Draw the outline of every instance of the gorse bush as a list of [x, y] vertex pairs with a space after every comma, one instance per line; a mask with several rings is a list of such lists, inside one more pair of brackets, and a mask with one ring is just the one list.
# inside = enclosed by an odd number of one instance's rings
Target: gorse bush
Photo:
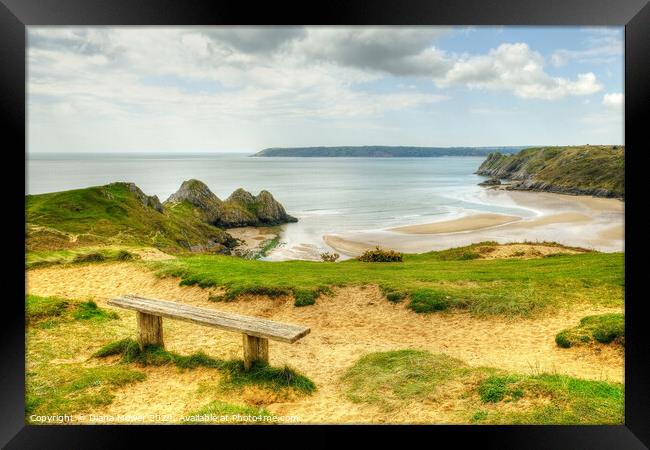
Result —
[[93, 252], [91, 253], [81, 254], [76, 256], [73, 261], [73, 262], [77, 263], [88, 262], [98, 262], [105, 261], [106, 258], [101, 253], [97, 252]]
[[362, 255], [356, 259], [363, 262], [402, 262], [403, 258], [402, 253], [394, 251], [395, 250], [381, 249], [379, 246], [374, 249], [370, 250], [366, 250]]
[[337, 253], [333, 253], [325, 252], [320, 254], [320, 257], [322, 261], [327, 262], [335, 262], [339, 259], [340, 255]]

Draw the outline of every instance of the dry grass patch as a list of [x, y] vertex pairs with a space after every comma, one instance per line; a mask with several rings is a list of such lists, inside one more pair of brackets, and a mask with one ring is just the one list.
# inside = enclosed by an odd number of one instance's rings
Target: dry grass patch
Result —
[[460, 422], [528, 424], [623, 424], [624, 389], [621, 384], [586, 380], [553, 374], [525, 375], [508, 373], [494, 368], [472, 367], [460, 360], [446, 355], [410, 349], [366, 354], [346, 371], [341, 380], [346, 395], [352, 402], [376, 405], [382, 410], [395, 412], [409, 408], [421, 408], [430, 403], [447, 403]]

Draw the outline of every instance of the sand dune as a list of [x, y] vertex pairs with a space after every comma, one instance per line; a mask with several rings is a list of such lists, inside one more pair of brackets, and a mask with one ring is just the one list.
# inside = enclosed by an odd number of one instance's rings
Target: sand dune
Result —
[[[474, 366], [490, 366], [523, 373], [554, 372], [591, 379], [623, 380], [623, 354], [612, 346], [596, 351], [588, 348], [558, 349], [553, 336], [560, 330], [573, 325], [585, 315], [616, 311], [610, 308], [576, 307], [535, 319], [478, 318], [465, 313], [419, 315], [402, 305], [387, 302], [377, 287], [350, 287], [336, 289], [332, 296], [318, 299], [316, 305], [297, 309], [290, 298], [269, 299], [264, 297], [253, 297], [229, 303], [209, 303], [208, 296], [216, 290], [178, 285], [178, 279], [159, 279], [141, 266], [131, 263], [108, 263], [68, 267], [56, 267], [31, 270], [27, 273], [27, 288], [30, 293], [96, 300], [104, 308], [108, 297], [129, 292], [169, 299], [185, 303], [309, 326], [312, 331], [307, 337], [291, 345], [272, 342], [270, 348], [270, 363], [277, 366], [289, 364], [312, 378], [319, 388], [311, 397], [270, 400], [268, 393], [252, 391], [232, 392], [230, 402], [241, 403], [244, 396], [248, 402], [265, 404], [268, 410], [278, 415], [299, 415], [302, 422], [431, 422], [442, 423], [456, 420], [451, 409], [442, 404], [423, 408], [409, 408], [395, 417], [370, 406], [351, 403], [341, 392], [339, 378], [362, 355], [372, 352], [410, 348], [441, 352], [460, 358]], [[147, 368], [148, 380], [118, 389], [113, 404], [95, 409], [92, 414], [172, 414], [178, 416], [205, 404], [207, 399], [196, 394], [200, 383], [216, 383], [219, 374], [206, 369], [181, 372], [174, 368]], [[165, 319], [165, 343], [170, 350], [185, 354], [201, 350], [218, 358], [241, 357], [241, 335]], [[135, 334], [135, 314], [119, 309], [124, 337]]]

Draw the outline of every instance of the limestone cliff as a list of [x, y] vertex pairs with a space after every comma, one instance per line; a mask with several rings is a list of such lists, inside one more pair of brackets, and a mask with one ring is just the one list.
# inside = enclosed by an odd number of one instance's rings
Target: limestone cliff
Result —
[[228, 228], [247, 226], [268, 226], [298, 221], [297, 219], [287, 214], [283, 206], [267, 191], [262, 191], [256, 196], [241, 188], [237, 189], [225, 200], [220, 199], [201, 181], [193, 179], [183, 182], [178, 191], [170, 196], [165, 202], [164, 206], [184, 203], [193, 206], [206, 222], [219, 227]]

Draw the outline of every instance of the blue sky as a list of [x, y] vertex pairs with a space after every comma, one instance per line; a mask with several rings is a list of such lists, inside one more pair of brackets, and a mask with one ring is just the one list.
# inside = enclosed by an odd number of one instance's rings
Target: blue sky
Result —
[[342, 145], [479, 146], [522, 145], [623, 144], [623, 28], [535, 27], [134, 27], [108, 28], [28, 27], [28, 152], [252, 152], [267, 147]]

